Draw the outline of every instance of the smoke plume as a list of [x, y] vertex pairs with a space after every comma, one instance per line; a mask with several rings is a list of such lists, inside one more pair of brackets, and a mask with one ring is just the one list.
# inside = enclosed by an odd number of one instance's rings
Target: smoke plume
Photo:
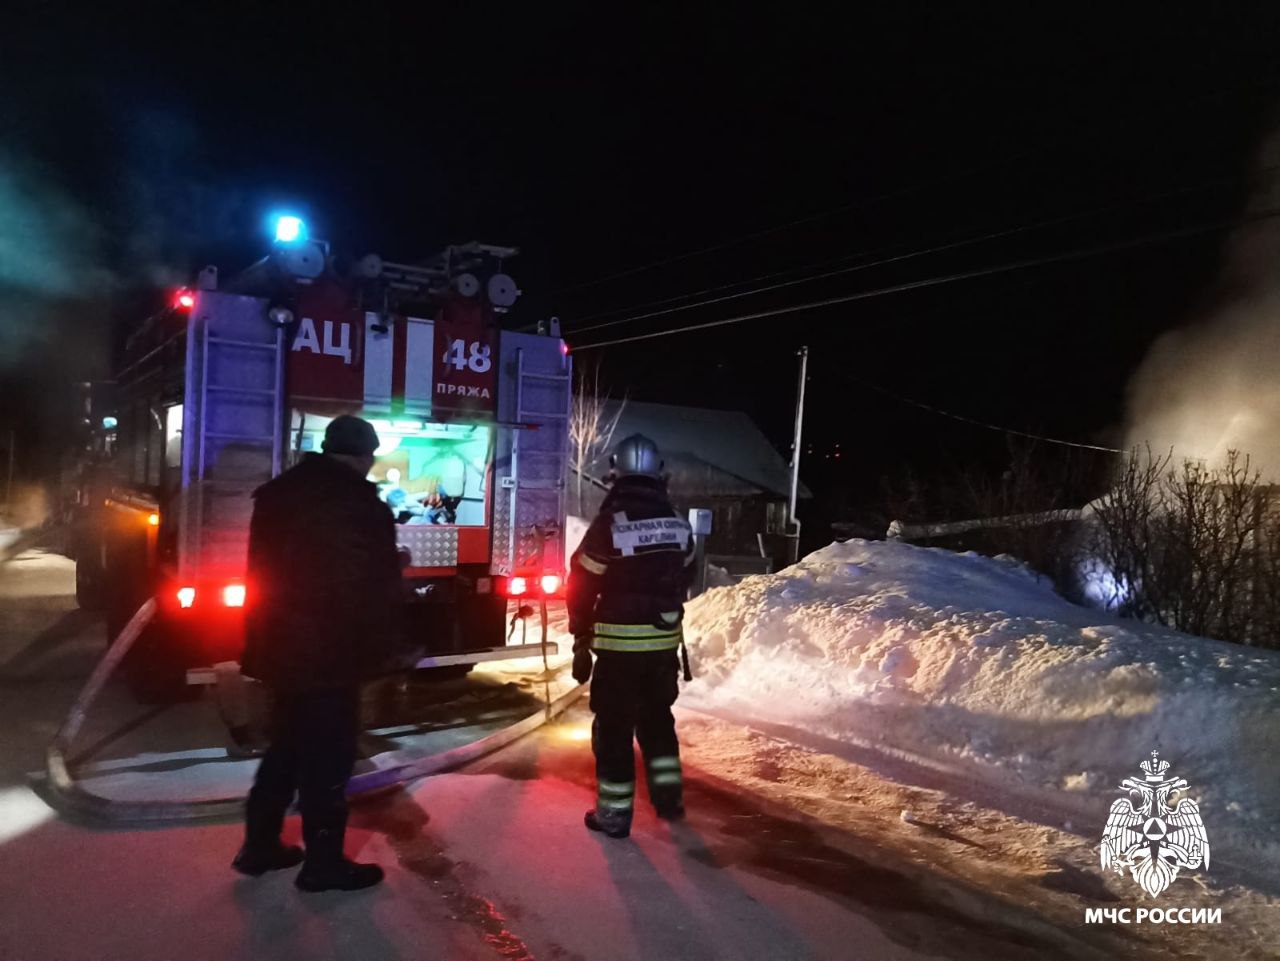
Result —
[[[1247, 454], [1268, 480], [1280, 482], [1280, 218], [1259, 219], [1239, 229], [1230, 241], [1216, 303], [1196, 324], [1165, 334], [1155, 342], [1129, 385], [1127, 439], [1130, 446], [1150, 445], [1161, 452], [1172, 448], [1177, 458], [1203, 459], [1211, 465], [1220, 464], [1229, 449]], [[1255, 216], [1280, 207], [1280, 177], [1274, 169], [1280, 162], [1280, 138], [1274, 138], [1262, 152], [1260, 179], [1268, 185], [1257, 189], [1244, 216]]]
[[69, 324], [75, 324], [86, 291], [111, 290], [112, 277], [100, 264], [101, 231], [95, 219], [70, 196], [28, 164], [0, 152], [0, 368], [28, 363], [31, 350], [66, 332]]

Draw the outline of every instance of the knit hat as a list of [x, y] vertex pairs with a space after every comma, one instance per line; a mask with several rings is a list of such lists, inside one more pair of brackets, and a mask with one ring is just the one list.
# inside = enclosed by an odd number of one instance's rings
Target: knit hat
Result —
[[325, 432], [322, 448], [325, 453], [356, 456], [372, 455], [381, 443], [371, 423], [352, 415], [341, 415], [330, 422]]

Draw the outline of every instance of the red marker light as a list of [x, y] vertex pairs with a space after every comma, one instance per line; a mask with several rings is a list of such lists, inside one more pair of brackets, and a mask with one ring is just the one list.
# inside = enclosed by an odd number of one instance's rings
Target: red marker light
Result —
[[223, 590], [223, 602], [228, 607], [243, 607], [245, 602], [246, 590], [244, 584], [229, 584]]
[[561, 342], [561, 350], [562, 354], [567, 356], [570, 352], [570, 346], [565, 342]]
[[510, 579], [508, 589], [509, 595], [514, 597], [523, 595], [527, 592], [528, 586], [525, 577], [514, 577]]
[[176, 592], [176, 596], [181, 608], [191, 608], [194, 603], [196, 592], [195, 587], [186, 586], [179, 588]]
[[549, 575], [542, 575], [541, 582], [541, 586], [543, 593], [548, 595], [556, 593], [560, 587], [560, 578], [556, 575]]
[[188, 290], [180, 290], [175, 295], [173, 305], [176, 309], [183, 310], [189, 310], [194, 306], [195, 298], [193, 293]]

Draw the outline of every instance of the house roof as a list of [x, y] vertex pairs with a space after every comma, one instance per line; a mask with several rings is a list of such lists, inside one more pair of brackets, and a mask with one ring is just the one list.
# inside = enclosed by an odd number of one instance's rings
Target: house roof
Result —
[[[786, 462], [747, 414], [742, 412], [629, 401], [607, 401], [606, 408], [611, 418], [621, 402], [622, 410], [614, 436], [615, 442], [633, 433], [641, 433], [655, 441], [673, 473], [700, 473], [707, 465], [742, 482], [741, 492], [760, 491], [786, 496], [790, 488], [790, 471]], [[601, 474], [607, 470], [607, 453], [595, 465]], [[798, 495], [809, 498], [810, 492], [801, 483]], [[727, 493], [739, 485], [728, 485]]]

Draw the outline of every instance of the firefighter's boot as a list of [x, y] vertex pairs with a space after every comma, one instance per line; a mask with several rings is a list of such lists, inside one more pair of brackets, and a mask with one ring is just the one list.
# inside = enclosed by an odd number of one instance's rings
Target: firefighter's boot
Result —
[[285, 869], [298, 865], [303, 859], [303, 849], [293, 845], [284, 845], [280, 839], [284, 818], [284, 810], [275, 800], [258, 796], [251, 796], [246, 812], [246, 826], [244, 843], [233, 861], [232, 867], [237, 871], [248, 876], [257, 877], [269, 871]]
[[598, 784], [598, 799], [596, 807], [585, 814], [584, 823], [588, 829], [602, 833], [612, 838], [625, 838], [629, 836], [632, 819], [635, 782], [613, 782], [601, 779]]
[[304, 839], [306, 846], [306, 858], [294, 884], [302, 891], [315, 892], [333, 890], [352, 891], [371, 887], [381, 882], [384, 876], [382, 868], [376, 864], [358, 863], [347, 859], [343, 852], [345, 817], [342, 822], [326, 823], [320, 826], [309, 826], [304, 823]]
[[681, 793], [677, 791], [674, 795], [654, 796], [653, 801], [656, 816], [661, 819], [671, 821], [682, 820], [686, 814]]
[[233, 861], [233, 868], [240, 873], [252, 877], [257, 877], [267, 872], [294, 867], [302, 862], [304, 856], [301, 848], [293, 845], [284, 845], [277, 838], [272, 845], [264, 847], [252, 846], [248, 843], [244, 844]]
[[621, 839], [629, 836], [632, 817], [631, 811], [602, 810], [598, 808], [587, 811], [584, 817], [584, 823], [589, 830], [602, 833], [611, 838]]
[[681, 762], [677, 755], [651, 758], [647, 765], [650, 798], [658, 818], [666, 820], [681, 820], [684, 816], [683, 792]]

